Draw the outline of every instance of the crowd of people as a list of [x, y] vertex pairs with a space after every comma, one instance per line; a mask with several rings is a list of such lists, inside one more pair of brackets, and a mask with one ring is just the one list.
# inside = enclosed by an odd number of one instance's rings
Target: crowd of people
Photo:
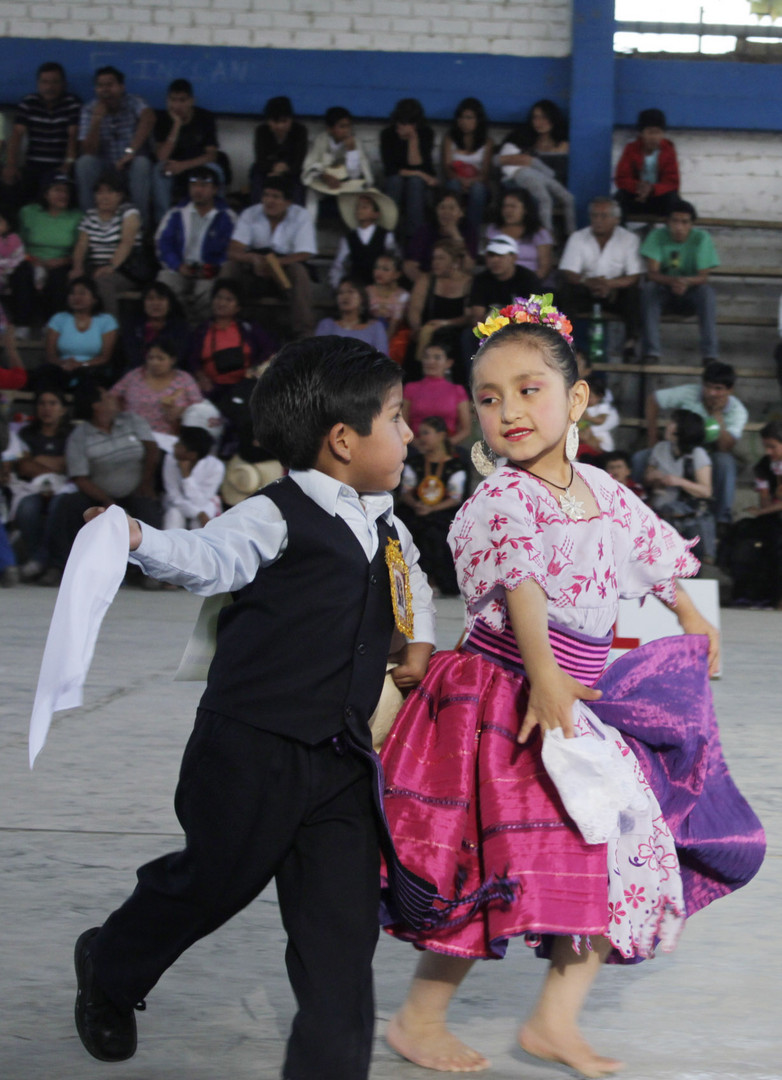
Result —
[[[425, 468], [431, 431], [421, 440], [416, 429], [423, 419], [444, 422], [442, 453], [460, 453], [470, 425], [465, 411], [476, 324], [518, 296], [549, 291], [576, 325], [576, 343], [585, 348], [594, 319], [615, 315], [624, 326], [624, 359], [661, 357], [660, 316], [667, 311], [698, 316], [705, 389], [682, 387], [649, 398], [649, 451], [658, 442], [658, 410], [690, 409], [708, 422], [693, 448], [709, 459], [694, 480], [690, 458], [665, 431], [673, 462], [687, 461], [676, 500], [662, 498], [676, 471], [641, 453], [632, 462], [633, 483], [646, 485], [658, 512], [675, 514], [684, 531], [696, 520], [706, 562], [717, 558], [717, 539], [731, 521], [736, 472], [735, 447], [748, 416], [733, 393], [733, 371], [717, 360], [716, 304], [708, 273], [719, 261], [709, 234], [695, 226], [696, 210], [680, 196], [677, 157], [660, 110], [645, 109], [616, 169], [616, 195], [596, 195], [589, 204], [589, 226], [577, 230], [573, 199], [567, 188], [568, 128], [563, 112], [551, 100], [536, 101], [523, 123], [502, 139], [492, 139], [484, 106], [474, 97], [461, 100], [439, 148], [420, 101], [399, 100], [378, 139], [383, 178], [373, 174], [374, 153], [362, 144], [348, 108], [330, 106], [313, 141], [286, 96], [271, 98], [255, 134], [248, 206], [230, 192], [231, 163], [219, 147], [216, 118], [197, 103], [191, 83], [179, 78], [168, 86], [165, 110], [157, 112], [125, 87], [124, 73], [109, 65], [94, 72], [95, 99], [83, 105], [68, 89], [62, 65], [51, 61], [38, 68], [36, 90], [19, 102], [0, 179], [0, 287], [3, 291], [5, 360], [0, 382], [38, 394], [72, 397], [84, 423], [93, 424], [96, 388], [111, 393], [119, 413], [141, 418], [161, 454], [173, 455], [190, 407], [206, 402], [196, 425], [214, 438], [208, 456], [242, 465], [263, 461], [262, 448], [248, 449], [248, 398], [255, 376], [283, 340], [325, 334], [358, 337], [399, 362], [410, 391], [425, 388], [415, 419], [415, 453]], [[581, 457], [594, 463], [613, 450], [618, 414], [604, 375], [590, 375], [590, 402], [581, 423]], [[342, 234], [328, 269], [334, 311], [317, 321], [313, 299], [319, 223], [331, 218]], [[23, 544], [22, 578], [57, 582], [64, 562], [39, 540]], [[45, 362], [28, 373], [16, 344], [41, 330]], [[12, 504], [25, 451], [17, 440], [4, 453]], [[160, 461], [152, 482], [161, 513], [170, 471]], [[272, 296], [288, 319], [267, 321], [258, 302]], [[74, 462], [62, 455], [60, 472], [86, 495]], [[651, 215], [663, 221], [642, 235], [626, 215]], [[89, 497], [112, 501], [116, 494], [96, 484]], [[140, 311], [122, 299], [141, 290]], [[453, 390], [465, 395], [455, 412]]]

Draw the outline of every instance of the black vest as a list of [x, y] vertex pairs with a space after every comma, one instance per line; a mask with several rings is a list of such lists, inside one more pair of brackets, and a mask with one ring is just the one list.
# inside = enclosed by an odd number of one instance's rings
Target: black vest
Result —
[[396, 531], [381, 518], [377, 521], [379, 547], [371, 563], [344, 519], [325, 512], [288, 477], [266, 486], [261, 493], [275, 502], [287, 524], [288, 539], [285, 552], [273, 565], [259, 569], [253, 581], [233, 595], [235, 601], [220, 612], [217, 631], [217, 646], [200, 706], [220, 714], [313, 745], [346, 729], [364, 746], [372, 746], [367, 724], [381, 693], [394, 622], [385, 550], [388, 537], [397, 538]]
[[347, 239], [350, 255], [350, 275], [358, 279], [367, 285], [372, 283], [374, 265], [377, 258], [386, 253], [386, 238], [389, 230], [377, 225], [368, 244], [363, 244], [356, 230], [349, 230]]

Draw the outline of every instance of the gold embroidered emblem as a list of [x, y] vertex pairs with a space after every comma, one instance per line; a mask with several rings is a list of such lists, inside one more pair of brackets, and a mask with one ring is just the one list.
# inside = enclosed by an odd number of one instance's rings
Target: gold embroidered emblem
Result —
[[389, 537], [385, 551], [385, 559], [389, 572], [391, 594], [396, 628], [410, 640], [414, 635], [413, 623], [413, 608], [409, 569], [402, 554], [400, 541]]

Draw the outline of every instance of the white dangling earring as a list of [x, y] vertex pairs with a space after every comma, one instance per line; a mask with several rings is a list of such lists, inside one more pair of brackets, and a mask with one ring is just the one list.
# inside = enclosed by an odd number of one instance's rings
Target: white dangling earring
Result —
[[575, 460], [577, 456], [579, 447], [579, 431], [577, 422], [572, 422], [569, 428], [565, 445], [565, 452], [567, 459], [571, 462]]
[[488, 446], [483, 439], [474, 443], [471, 449], [471, 460], [477, 472], [484, 477], [491, 475], [495, 469], [497, 461], [497, 456]]

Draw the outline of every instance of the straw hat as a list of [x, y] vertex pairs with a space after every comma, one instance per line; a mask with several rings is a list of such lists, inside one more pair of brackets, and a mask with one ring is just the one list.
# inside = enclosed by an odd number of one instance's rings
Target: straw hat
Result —
[[362, 195], [370, 197], [377, 207], [380, 213], [378, 224], [389, 231], [393, 231], [396, 227], [398, 220], [398, 207], [391, 198], [377, 189], [370, 187], [356, 192], [349, 192], [341, 191], [337, 196], [339, 210], [343, 220], [349, 229], [356, 229], [358, 225], [356, 214], [358, 198]]
[[321, 175], [307, 181], [307, 186], [323, 194], [334, 196], [342, 192], [360, 192], [365, 189], [367, 182], [364, 178], [349, 178], [346, 166], [341, 164], [334, 164], [323, 171], [340, 182], [339, 188], [333, 188], [328, 185]]
[[236, 505], [272, 481], [283, 476], [285, 472], [279, 462], [273, 460], [256, 463], [248, 463], [236, 454], [227, 464], [224, 480], [221, 489], [221, 496], [224, 502], [230, 506]]

